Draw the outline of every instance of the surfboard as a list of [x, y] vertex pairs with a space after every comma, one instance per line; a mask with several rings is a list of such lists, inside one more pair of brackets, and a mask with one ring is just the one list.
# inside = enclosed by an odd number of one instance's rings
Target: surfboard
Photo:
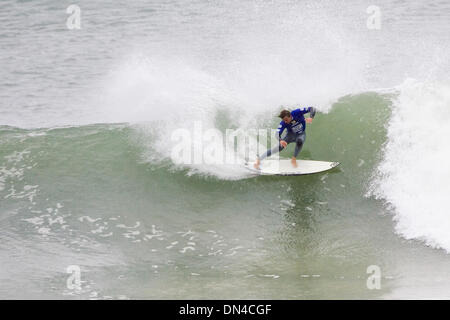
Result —
[[257, 174], [262, 175], [304, 175], [318, 173], [330, 170], [338, 166], [341, 163], [337, 162], [318, 161], [312, 160], [297, 160], [297, 168], [293, 167], [290, 159], [281, 159], [279, 160], [263, 160], [260, 165], [260, 170], [255, 169], [252, 162], [245, 163], [245, 167], [249, 170]]

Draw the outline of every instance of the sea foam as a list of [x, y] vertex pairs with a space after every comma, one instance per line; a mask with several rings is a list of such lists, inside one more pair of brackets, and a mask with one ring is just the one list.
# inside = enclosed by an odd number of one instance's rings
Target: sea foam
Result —
[[407, 79], [399, 88], [399, 94], [393, 105], [392, 116], [388, 124], [388, 139], [385, 145], [383, 158], [378, 167], [369, 193], [377, 198], [385, 199], [387, 203], [394, 211], [394, 219], [396, 223], [396, 232], [407, 239], [418, 239], [435, 248], [441, 248], [450, 253], [450, 159], [450, 85], [445, 83], [430, 83]]

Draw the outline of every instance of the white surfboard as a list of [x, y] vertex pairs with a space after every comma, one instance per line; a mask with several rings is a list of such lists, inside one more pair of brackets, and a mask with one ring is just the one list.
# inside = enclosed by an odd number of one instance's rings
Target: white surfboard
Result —
[[317, 161], [313, 160], [297, 160], [297, 168], [293, 167], [290, 159], [270, 160], [269, 159], [261, 161], [260, 170], [255, 169], [253, 165], [254, 162], [245, 163], [245, 167], [249, 170], [257, 174], [264, 175], [301, 175], [312, 174], [326, 171], [336, 167], [341, 163], [337, 162]]

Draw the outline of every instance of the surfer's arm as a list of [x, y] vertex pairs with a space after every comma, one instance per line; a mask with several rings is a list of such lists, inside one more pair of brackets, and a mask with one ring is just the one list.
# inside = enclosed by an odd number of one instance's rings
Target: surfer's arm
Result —
[[308, 111], [310, 115], [310, 118], [314, 118], [314, 117], [316, 113], [316, 109], [314, 107], [310, 107], [309, 106]]
[[303, 114], [310, 113], [310, 118], [314, 118], [316, 111], [317, 110], [313, 107], [310, 107], [306, 108], [299, 108], [292, 111], [291, 114], [294, 116], [298, 114], [305, 115]]
[[278, 140], [282, 140], [281, 137], [282, 134], [286, 127], [285, 128], [284, 122], [281, 122], [277, 129], [277, 136]]
[[309, 118], [307, 118], [305, 119], [306, 123], [312, 123], [312, 121], [316, 113], [316, 109], [313, 107], [309, 107], [307, 108], [303, 108], [305, 109], [301, 110], [302, 114], [310, 113], [308, 114], [310, 114]]

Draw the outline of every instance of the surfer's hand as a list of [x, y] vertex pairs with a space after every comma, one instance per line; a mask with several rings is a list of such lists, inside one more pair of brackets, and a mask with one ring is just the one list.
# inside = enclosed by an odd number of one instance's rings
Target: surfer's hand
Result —
[[313, 119], [311, 118], [307, 118], [305, 119], [306, 123], [312, 123]]
[[280, 144], [283, 148], [287, 146], [287, 142], [283, 140], [280, 140]]

